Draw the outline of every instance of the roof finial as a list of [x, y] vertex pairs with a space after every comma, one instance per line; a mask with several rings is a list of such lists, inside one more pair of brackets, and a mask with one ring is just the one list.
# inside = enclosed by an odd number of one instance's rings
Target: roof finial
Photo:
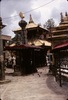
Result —
[[67, 16], [67, 12], [65, 12], [65, 16]]
[[34, 23], [32, 17], [30, 13], [30, 18], [29, 23]]
[[63, 19], [63, 17], [62, 12], [60, 13], [61, 17], [61, 22], [65, 21]]
[[21, 12], [20, 11], [19, 16], [23, 19], [25, 17], [23, 13]]

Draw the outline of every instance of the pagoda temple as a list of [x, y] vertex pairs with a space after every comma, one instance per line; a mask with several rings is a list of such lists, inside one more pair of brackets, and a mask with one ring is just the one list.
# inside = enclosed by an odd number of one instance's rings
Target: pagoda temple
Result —
[[65, 81], [67, 81], [68, 83], [67, 78], [68, 80], [68, 15], [66, 11], [65, 15], [64, 17], [62, 13], [60, 14], [61, 16], [61, 20], [58, 26], [54, 28], [51, 34], [51, 35], [52, 36], [47, 38], [52, 42], [52, 52], [54, 56], [53, 55], [54, 58], [52, 59], [54, 59], [52, 71], [55, 76], [56, 80], [59, 81], [61, 87], [62, 85], [62, 80]]
[[[37, 64], [36, 65], [40, 66], [40, 63], [39, 59], [41, 59], [42, 57], [42, 59], [41, 63], [45, 63], [43, 64], [41, 64], [41, 66], [45, 65], [46, 61], [46, 56], [47, 52], [51, 47], [51, 43], [45, 40], [46, 39], [46, 35], [49, 31], [47, 29], [43, 28], [39, 25], [34, 23], [33, 19], [31, 15], [30, 13], [29, 22], [27, 24], [25, 28], [27, 32], [26, 31], [24, 38], [25, 36], [25, 39], [26, 43], [24, 44], [31, 46], [35, 46], [43, 48], [39, 50], [35, 50], [35, 57], [36, 55], [35, 60]], [[21, 40], [22, 41], [24, 40], [20, 38], [24, 37], [22, 35], [22, 27], [19, 28], [13, 31], [15, 33], [15, 37], [11, 40], [13, 40], [13, 44], [9, 45], [11, 46], [15, 46], [17, 42], [18, 45], [18, 43], [21, 44]]]
[[54, 27], [54, 29], [52, 29], [51, 36], [51, 38], [48, 34], [47, 39], [50, 40], [52, 42], [52, 46], [54, 49], [55, 46], [60, 44], [61, 43], [68, 41], [68, 15], [66, 11], [65, 15], [64, 17], [62, 13], [60, 14], [61, 16], [60, 22], [58, 26]]

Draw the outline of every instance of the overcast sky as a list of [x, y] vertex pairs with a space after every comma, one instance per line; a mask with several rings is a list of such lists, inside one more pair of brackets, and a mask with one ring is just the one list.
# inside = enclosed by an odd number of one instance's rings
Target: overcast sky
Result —
[[0, 3], [0, 16], [2, 17], [3, 21], [3, 23], [7, 25], [3, 30], [3, 34], [5, 34], [9, 35], [13, 37], [14, 35], [15, 34], [11, 31], [18, 28], [19, 27], [18, 22], [21, 20], [19, 16], [19, 12], [23, 12], [25, 16], [24, 21], [25, 19], [28, 23], [29, 19], [29, 15], [31, 14], [33, 19], [36, 24], [37, 24], [41, 23], [42, 25], [49, 19], [53, 18], [55, 22], [55, 24], [58, 24], [60, 21], [60, 14], [62, 11], [64, 16], [65, 12], [68, 12], [68, 1], [66, 0], [2, 0]]

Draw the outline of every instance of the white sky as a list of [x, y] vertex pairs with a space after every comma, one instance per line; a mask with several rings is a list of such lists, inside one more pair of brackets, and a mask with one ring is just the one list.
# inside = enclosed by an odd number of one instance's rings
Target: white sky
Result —
[[9, 35], [13, 37], [14, 35], [15, 34], [11, 31], [18, 28], [19, 27], [18, 22], [21, 20], [19, 16], [18, 17], [19, 13], [19, 12], [23, 12], [25, 14], [25, 18], [24, 21], [25, 19], [28, 23], [29, 19], [29, 15], [31, 14], [33, 19], [35, 23], [39, 24], [40, 23], [43, 25], [47, 20], [53, 18], [53, 19], [55, 22], [55, 24], [58, 24], [60, 21], [60, 13], [62, 12], [64, 16], [65, 12], [68, 12], [68, 1], [66, 0], [2, 0], [0, 3], [0, 15], [3, 19], [3, 23], [7, 25], [3, 30], [3, 34], [5, 34]]

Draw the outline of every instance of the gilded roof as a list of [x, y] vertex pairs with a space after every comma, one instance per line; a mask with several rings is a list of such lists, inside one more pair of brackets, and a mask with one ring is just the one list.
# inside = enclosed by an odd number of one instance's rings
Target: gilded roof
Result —
[[33, 42], [28, 42], [29, 46], [30, 45], [34, 44], [36, 46], [40, 46], [44, 44], [46, 46], [51, 46], [51, 43], [45, 40], [36, 39], [38, 40], [34, 40]]
[[26, 29], [33, 28], [39, 27], [38, 26], [38, 25], [34, 23], [29, 23], [26, 25]]
[[[33, 43], [34, 45], [35, 46], [40, 46], [44, 44], [46, 45], [44, 46], [51, 46], [51, 43], [45, 40], [44, 40], [36, 39], [38, 40], [34, 40], [32, 43], [32, 41], [28, 42], [28, 44], [30, 47]], [[13, 43], [9, 46], [12, 47], [16, 45], [16, 43]]]

